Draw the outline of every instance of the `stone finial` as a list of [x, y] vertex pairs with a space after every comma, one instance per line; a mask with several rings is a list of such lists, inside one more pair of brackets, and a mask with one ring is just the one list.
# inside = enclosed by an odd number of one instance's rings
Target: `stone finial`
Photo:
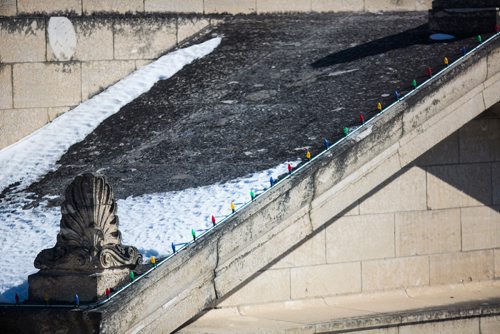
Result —
[[[57, 300], [65, 301], [74, 294], [70, 290], [79, 290], [83, 301], [93, 301], [105, 293], [106, 288], [112, 288], [126, 279], [130, 270], [135, 268], [142, 260], [142, 256], [135, 247], [122, 245], [116, 212], [117, 208], [111, 186], [106, 181], [104, 177], [88, 173], [76, 177], [66, 190], [65, 199], [61, 207], [62, 217], [56, 244], [53, 248], [42, 250], [35, 259], [34, 265], [41, 271], [29, 277], [30, 291], [30, 298], [37, 299], [41, 294], [40, 290], [49, 290], [54, 289], [50, 285], [55, 285], [54, 295], [60, 295]], [[65, 282], [72, 285], [64, 296], [60, 293]]]

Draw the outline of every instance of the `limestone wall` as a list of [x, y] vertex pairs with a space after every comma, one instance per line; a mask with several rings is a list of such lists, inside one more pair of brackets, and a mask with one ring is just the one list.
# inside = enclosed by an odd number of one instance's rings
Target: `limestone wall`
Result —
[[237, 306], [249, 304], [285, 301], [353, 293], [361, 293], [395, 289], [500, 279], [500, 103], [493, 108], [467, 124], [437, 145], [407, 168], [358, 202], [348, 212], [320, 230], [306, 242], [280, 259], [273, 265], [228, 298], [220, 306]]
[[101, 12], [126, 13], [162, 13], [166, 12], [187, 13], [229, 13], [233, 14], [240, 13], [298, 12], [349, 11], [404, 11], [425, 10], [430, 9], [432, 0], [294, 0], [170, 0], [69, 0], [65, 1], [57, 0], [3, 0], [0, 4], [0, 16], [12, 16], [38, 13], [55, 14], [88, 15]]
[[[63, 113], [166, 52], [194, 34], [210, 25], [210, 19], [200, 16], [181, 17], [163, 16], [137, 16], [127, 17], [36, 17], [0, 19], [0, 124], [2, 130], [0, 134], [0, 149], [11, 144], [41, 127]], [[44, 1], [19, 1], [27, 8], [54, 8], [39, 6]], [[96, 6], [102, 2], [95, 1]]]

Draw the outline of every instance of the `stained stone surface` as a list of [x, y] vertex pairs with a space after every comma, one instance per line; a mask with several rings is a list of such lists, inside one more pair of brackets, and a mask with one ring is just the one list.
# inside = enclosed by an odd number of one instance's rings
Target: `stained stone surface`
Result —
[[62, 216], [56, 245], [52, 248], [43, 250], [37, 256], [34, 263], [39, 272], [29, 276], [29, 301], [43, 301], [46, 293], [52, 299], [59, 302], [71, 302], [75, 293], [79, 295], [82, 302], [97, 300], [98, 296], [103, 296], [107, 288], [113, 288], [125, 281], [130, 271], [142, 262], [142, 256], [135, 247], [121, 245], [121, 234], [118, 228], [118, 221], [117, 210], [112, 189], [103, 176], [87, 173], [76, 177], [66, 190], [65, 199], [61, 208]]

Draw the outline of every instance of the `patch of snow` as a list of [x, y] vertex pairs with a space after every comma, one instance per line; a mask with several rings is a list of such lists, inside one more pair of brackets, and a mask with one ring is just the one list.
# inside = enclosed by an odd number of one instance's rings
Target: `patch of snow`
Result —
[[[236, 209], [250, 200], [250, 191], [254, 190], [257, 195], [267, 187], [271, 176], [276, 179], [280, 175], [286, 173], [288, 164], [297, 165], [299, 161], [281, 163], [277, 167], [224, 183], [172, 192], [149, 194], [117, 200], [119, 222], [124, 244], [137, 246], [147, 261], [150, 256], [163, 257], [171, 253], [171, 243], [189, 242], [191, 238], [191, 229], [195, 229], [198, 234], [212, 226], [210, 218], [212, 214], [219, 220], [231, 213], [230, 202], [234, 201]], [[48, 207], [46, 201], [37, 207], [24, 210], [22, 207], [32, 202], [26, 198], [29, 194], [21, 194], [25, 196], [15, 202], [9, 201], [7, 205], [0, 208], [0, 239], [1, 251], [4, 257], [0, 265], [0, 302], [14, 303], [17, 292], [22, 300], [27, 299], [27, 276], [37, 271], [32, 264], [36, 256], [41, 250], [55, 246], [61, 216], [59, 207]]]
[[67, 112], [29, 136], [10, 146], [0, 151], [0, 192], [13, 183], [19, 182], [18, 188], [22, 189], [49, 172], [57, 169], [57, 162], [70, 146], [81, 141], [89, 134], [104, 120], [119, 111], [122, 107], [149, 90], [158, 80], [169, 78], [175, 74], [185, 66], [197, 59], [201, 58], [212, 52], [221, 43], [221, 38], [217, 37], [197, 45], [175, 51], [161, 57], [154, 62], [139, 69], [103, 92], [84, 102], [72, 110]]

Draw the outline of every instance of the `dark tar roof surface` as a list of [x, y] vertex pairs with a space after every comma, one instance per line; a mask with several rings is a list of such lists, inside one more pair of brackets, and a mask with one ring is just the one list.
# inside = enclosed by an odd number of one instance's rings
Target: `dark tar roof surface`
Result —
[[108, 177], [118, 198], [149, 193], [178, 190], [222, 182], [275, 166], [283, 162], [303, 158], [308, 146], [314, 155], [322, 149], [324, 137], [333, 142], [341, 137], [343, 127], [359, 124], [360, 112], [367, 120], [375, 114], [377, 102], [387, 105], [393, 101], [393, 91], [408, 92], [413, 78], [422, 83], [426, 78], [426, 67], [431, 66], [436, 73], [443, 65], [445, 55], [451, 62], [459, 57], [461, 46], [471, 48], [478, 43], [472, 38], [437, 43], [430, 40], [426, 12], [409, 13], [357, 14], [352, 13], [248, 16], [233, 16], [207, 34], [189, 43], [197, 43], [215, 36], [223, 36], [221, 45], [210, 55], [186, 67], [171, 79], [159, 82], [149, 91], [106, 120], [82, 142], [73, 146], [60, 160], [61, 167], [29, 188], [38, 195], [62, 195], [66, 186], [80, 173], [100, 171]]

